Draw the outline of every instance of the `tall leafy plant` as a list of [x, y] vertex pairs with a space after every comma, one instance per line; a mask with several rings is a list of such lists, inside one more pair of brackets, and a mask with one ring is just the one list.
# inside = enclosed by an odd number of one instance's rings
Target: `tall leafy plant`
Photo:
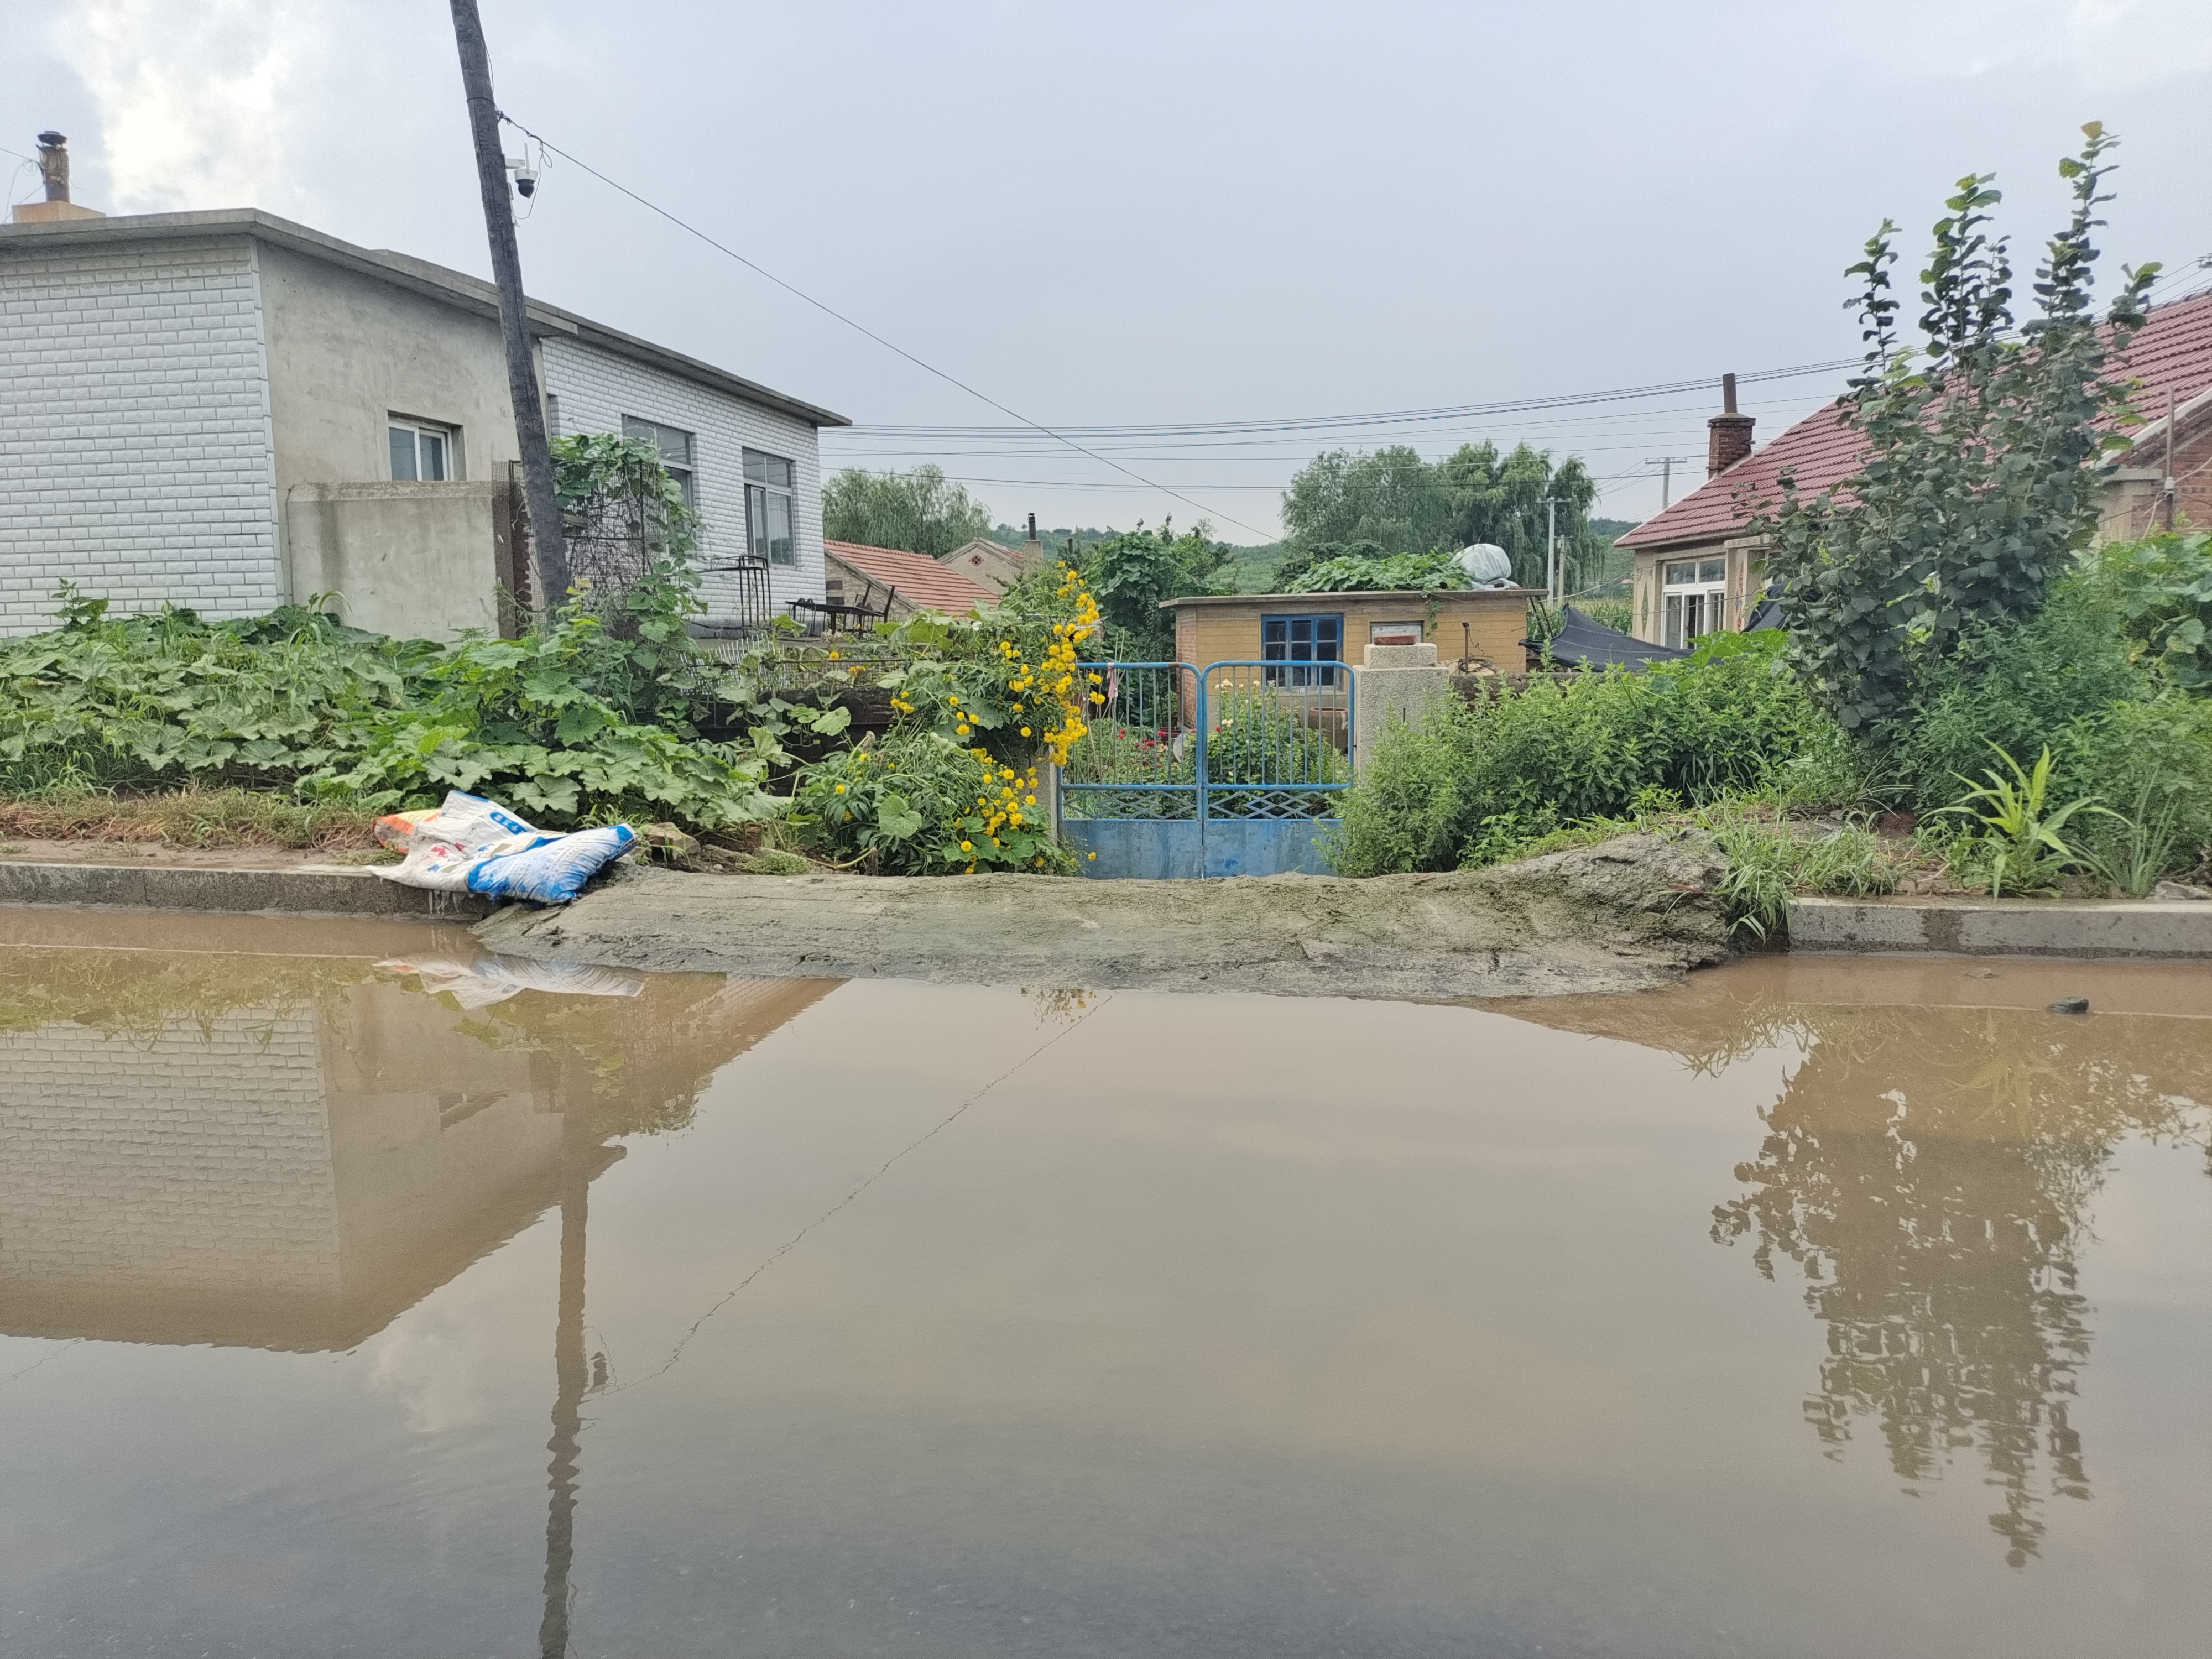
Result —
[[1838, 413], [1863, 446], [1863, 465], [1842, 484], [1808, 501], [1785, 473], [1778, 510], [1755, 521], [1771, 538], [1770, 568], [1789, 591], [1794, 660], [1816, 700], [1848, 731], [1884, 743], [1905, 723], [1924, 671], [1948, 657], [1970, 629], [2033, 614], [2051, 582], [2094, 528], [2100, 458], [2129, 441], [2112, 428], [2130, 413], [2110, 372], [2142, 320], [2155, 264], [2124, 270], [2122, 288], [2100, 319], [2093, 305], [2094, 240], [2116, 140], [2092, 122], [2082, 150], [2058, 166], [2072, 186], [2073, 210], [2035, 270], [2033, 316], [2016, 323], [2014, 270], [2006, 238], [1990, 234], [1991, 211], [2002, 199], [1989, 174], [1968, 175], [1948, 201], [1922, 280], [1918, 347], [1905, 344], [1893, 280], [1895, 225], [1886, 220], [1854, 266], [1868, 357]]

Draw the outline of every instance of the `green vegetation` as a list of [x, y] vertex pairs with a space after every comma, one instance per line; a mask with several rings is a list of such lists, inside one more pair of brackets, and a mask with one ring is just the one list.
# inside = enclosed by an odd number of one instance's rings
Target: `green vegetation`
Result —
[[1139, 529], [1102, 540], [1082, 555], [1077, 568], [1096, 598], [1104, 623], [1103, 636], [1086, 647], [1115, 661], [1154, 661], [1172, 659], [1175, 654], [1175, 617], [1158, 607], [1167, 599], [1230, 591], [1225, 576], [1232, 550], [1212, 538], [1211, 526], [1203, 522], [1178, 538], [1170, 522], [1155, 530]]
[[1297, 583], [1310, 566], [1340, 559], [1455, 551], [1474, 543], [1492, 543], [1506, 550], [1516, 578], [1526, 585], [1542, 586], [1547, 557], [1547, 498], [1556, 498], [1560, 555], [1567, 591], [1575, 591], [1613, 574], [1612, 537], [1595, 531], [1587, 515], [1597, 492], [1581, 460], [1571, 458], [1554, 467], [1549, 453], [1522, 444], [1505, 455], [1486, 441], [1431, 463], [1408, 446], [1392, 446], [1372, 453], [1328, 452], [1297, 473], [1282, 504], [1286, 550], [1275, 578], [1281, 591], [1302, 591]]
[[[1865, 459], [1850, 479], [1807, 501], [1785, 474], [1780, 510], [1760, 522], [1773, 543], [1767, 568], [1788, 593], [1794, 659], [1815, 699], [1847, 731], [1884, 746], [1911, 729], [1932, 684], [1974, 634], [2032, 618], [2095, 528], [2100, 461], [2128, 441], [2103, 423], [2126, 418], [2125, 389], [2106, 375], [2141, 324], [2155, 264], [2130, 270], [2101, 320], [2092, 306], [2093, 233], [2115, 141], [2092, 122], [2082, 152], [2059, 165], [2073, 191], [2073, 211], [2035, 271], [2038, 315], [2016, 323], [2008, 245], [1990, 233], [1990, 210], [2001, 198], [1985, 174], [1963, 179], [1933, 232], [1917, 350], [1899, 339], [1893, 225], [1886, 221], [1850, 272], [1864, 282], [1858, 307], [1870, 351], [1838, 417], [1856, 434]], [[2186, 652], [2194, 648], [2183, 628], [2170, 636]]]
[[137, 796], [101, 791], [48, 792], [33, 799], [0, 800], [0, 834], [32, 839], [144, 842], [191, 848], [270, 847], [306, 849], [368, 848], [372, 843], [374, 813], [362, 806], [331, 802], [303, 803], [281, 794], [242, 788], [187, 788], [168, 793]]
[[1785, 791], [1819, 781], [1821, 768], [1833, 769], [1820, 720], [1800, 684], [1783, 669], [1776, 634], [1710, 635], [1693, 656], [1635, 675], [1621, 670], [1532, 679], [1522, 690], [1504, 690], [1480, 702], [1447, 702], [1420, 725], [1395, 727], [1383, 738], [1346, 805], [1337, 868], [1350, 875], [1450, 868], [1497, 861], [1536, 839], [1592, 818], [1626, 819], [1644, 808], [1656, 790], [1695, 804], [1744, 790]]
[[1466, 588], [1469, 585], [1467, 574], [1455, 559], [1453, 550], [1383, 556], [1364, 551], [1335, 556], [1311, 563], [1293, 577], [1285, 592], [1311, 592], [1370, 591], [1402, 592]]
[[908, 471], [870, 472], [858, 469], [842, 469], [826, 480], [823, 491], [823, 535], [830, 539], [915, 551], [936, 558], [971, 540], [993, 534], [989, 511], [934, 465], [923, 465]]

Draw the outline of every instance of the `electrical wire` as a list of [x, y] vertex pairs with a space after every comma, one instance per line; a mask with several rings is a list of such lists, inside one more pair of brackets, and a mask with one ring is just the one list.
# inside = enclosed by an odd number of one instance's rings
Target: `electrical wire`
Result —
[[1109, 457], [1100, 454], [1002, 403], [954, 375], [930, 363], [800, 289], [646, 198], [628, 188], [501, 111], [498, 118], [553, 155], [558, 155], [605, 185], [797, 297], [919, 368], [1009, 416], [1024, 428], [1038, 432], [1134, 480], [1210, 516], [1218, 516], [1252, 534], [1267, 538], [1267, 532], [1149, 478]]

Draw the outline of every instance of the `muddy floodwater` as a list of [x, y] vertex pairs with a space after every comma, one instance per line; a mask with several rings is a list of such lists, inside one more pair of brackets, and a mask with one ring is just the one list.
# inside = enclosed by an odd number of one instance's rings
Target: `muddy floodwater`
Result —
[[1711, 970], [1671, 991], [1495, 1006], [636, 974], [492, 959], [456, 927], [0, 911], [0, 1654], [74, 1656], [2197, 1656], [2212, 1628], [2212, 972], [2188, 967], [1766, 960]]

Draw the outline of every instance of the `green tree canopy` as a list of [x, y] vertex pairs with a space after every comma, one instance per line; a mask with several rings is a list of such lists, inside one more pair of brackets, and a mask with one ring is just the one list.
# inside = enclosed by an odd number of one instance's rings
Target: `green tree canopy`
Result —
[[1545, 579], [1547, 497], [1556, 498], [1564, 580], [1570, 592], [1598, 578], [1606, 563], [1611, 539], [1591, 528], [1588, 514], [1597, 491], [1581, 459], [1571, 457], [1554, 468], [1550, 453], [1521, 444], [1505, 454], [1487, 441], [1431, 463], [1409, 446], [1392, 446], [1373, 452], [1331, 451], [1321, 454], [1297, 474], [1283, 499], [1286, 551], [1276, 580], [1289, 582], [1314, 562], [1343, 556], [1431, 553], [1487, 542], [1505, 549], [1520, 582], [1540, 586]]
[[823, 487], [823, 534], [830, 539], [908, 550], [937, 557], [992, 531], [990, 512], [931, 464], [907, 471], [873, 472], [846, 468], [833, 475]]
[[1210, 525], [1203, 521], [1178, 538], [1168, 521], [1154, 531], [1143, 529], [1111, 537], [1081, 553], [1081, 568], [1106, 623], [1105, 646], [1120, 659], [1162, 660], [1174, 656], [1174, 617], [1158, 608], [1162, 600], [1228, 591], [1222, 576], [1233, 558], [1233, 550], [1212, 538]]
[[1863, 283], [1856, 304], [1869, 345], [1865, 368], [1840, 405], [1838, 422], [1856, 433], [1864, 459], [1850, 478], [1808, 501], [1784, 473], [1779, 510], [1753, 522], [1772, 538], [1769, 567], [1786, 590], [1794, 659], [1817, 701], [1849, 731], [1883, 743], [1908, 730], [1933, 677], [1977, 630], [2014, 626], [2039, 610], [2053, 579], [2091, 538], [2098, 511], [2100, 462], [2129, 441], [2102, 426], [2124, 424], [2133, 411], [2108, 371], [2142, 322], [2155, 264], [2129, 270], [2101, 319], [2092, 304], [2094, 231], [2113, 139], [2091, 122], [2084, 149], [2058, 164], [2073, 192], [2072, 212], [2035, 271], [2033, 316], [2014, 322], [2014, 276], [2006, 239], [1990, 234], [1990, 211], [2001, 199], [1988, 174], [1965, 177], [1947, 203], [1921, 282], [1918, 346], [1905, 343], [1893, 280], [1895, 226], [1886, 220], [1848, 273]]

